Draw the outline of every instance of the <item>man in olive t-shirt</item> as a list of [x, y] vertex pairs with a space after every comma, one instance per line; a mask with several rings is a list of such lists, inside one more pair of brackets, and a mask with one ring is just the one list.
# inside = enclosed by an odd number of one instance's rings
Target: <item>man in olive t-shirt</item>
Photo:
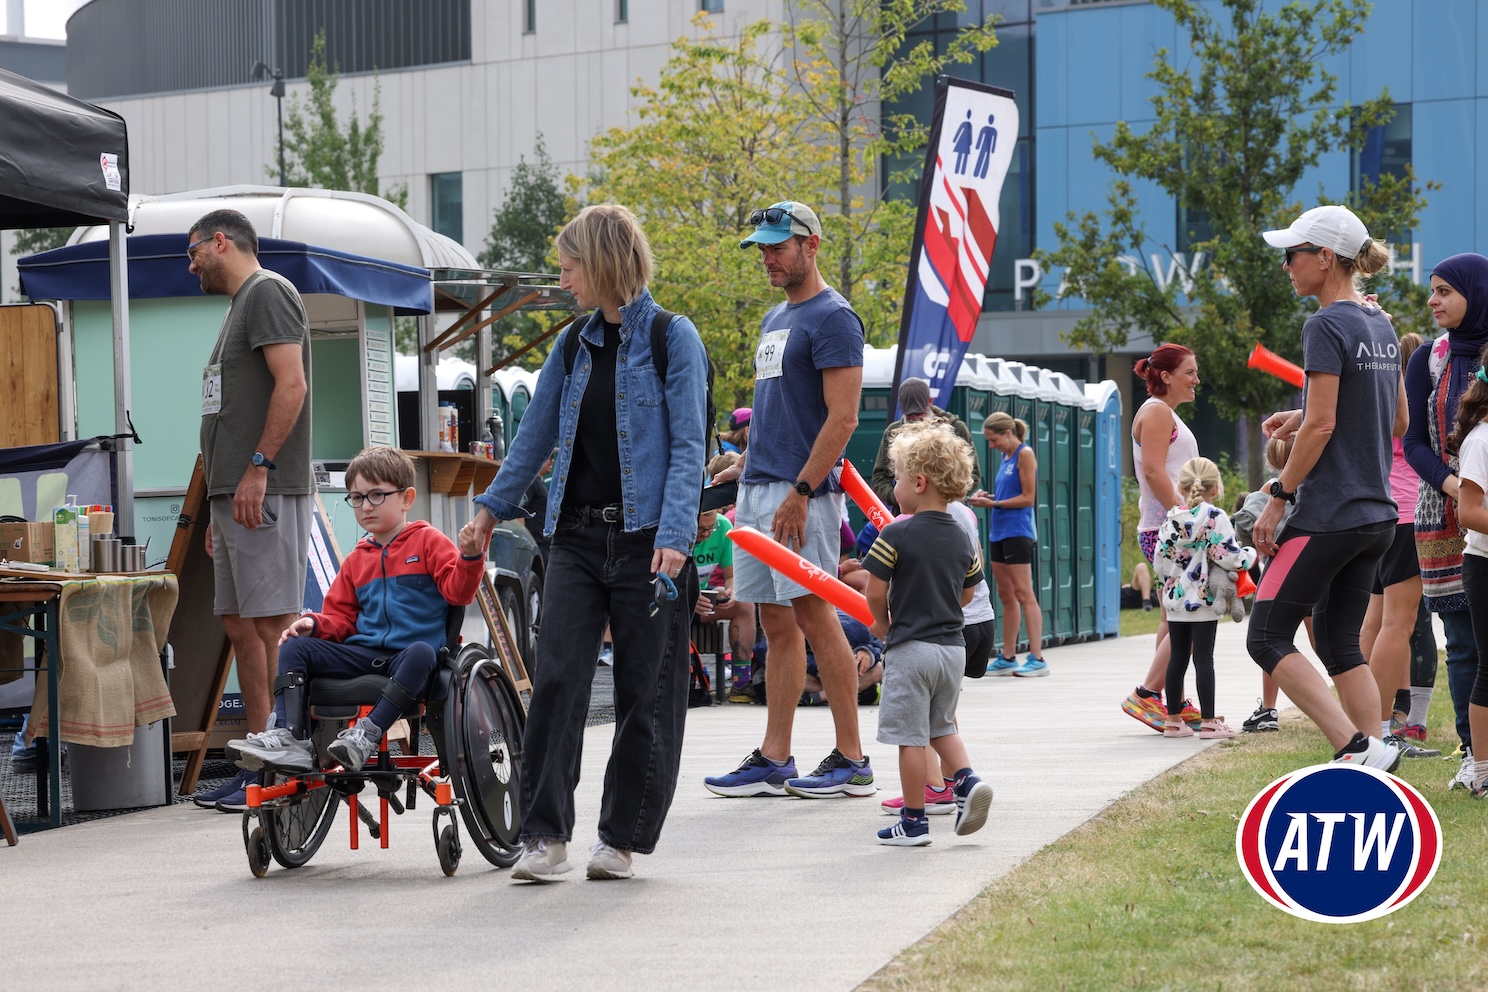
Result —
[[[310, 463], [309, 351], [307, 321], [299, 293], [286, 279], [259, 267], [256, 234], [248, 219], [235, 210], [216, 210], [202, 217], [189, 232], [188, 258], [204, 292], [232, 297], [203, 376], [201, 442], [210, 516], [205, 548], [214, 561], [215, 613], [220, 615], [234, 652], [250, 735], [267, 730], [281, 633], [299, 614], [305, 580], [314, 483]], [[231, 813], [246, 807], [248, 777], [240, 776], [219, 789], [196, 797], [198, 804]]]

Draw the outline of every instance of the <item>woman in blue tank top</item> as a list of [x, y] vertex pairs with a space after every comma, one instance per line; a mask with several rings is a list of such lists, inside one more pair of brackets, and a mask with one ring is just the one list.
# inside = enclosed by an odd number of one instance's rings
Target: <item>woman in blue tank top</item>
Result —
[[[1004, 647], [987, 669], [989, 674], [1040, 677], [1048, 674], [1048, 668], [1042, 657], [1042, 613], [1032, 581], [1032, 564], [1037, 538], [1034, 516], [1037, 479], [1037, 461], [1034, 452], [1024, 441], [1028, 429], [1026, 423], [1000, 411], [989, 416], [982, 427], [989, 444], [1003, 455], [995, 474], [993, 494], [980, 490], [967, 499], [971, 505], [989, 509], [989, 563], [1002, 607]], [[1029, 653], [1021, 665], [1015, 658], [1021, 616], [1028, 633]]]

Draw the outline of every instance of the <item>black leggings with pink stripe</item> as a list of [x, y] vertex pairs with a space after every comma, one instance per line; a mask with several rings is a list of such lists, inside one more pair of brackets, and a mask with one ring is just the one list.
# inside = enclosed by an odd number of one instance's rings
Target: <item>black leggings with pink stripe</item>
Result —
[[1393, 541], [1397, 521], [1389, 520], [1347, 531], [1314, 533], [1287, 526], [1279, 551], [1262, 576], [1249, 626], [1246, 646], [1254, 661], [1270, 675], [1285, 656], [1299, 652], [1294, 641], [1297, 628], [1310, 612], [1319, 655], [1331, 677], [1366, 664], [1359, 645], [1359, 636], [1379, 563]]

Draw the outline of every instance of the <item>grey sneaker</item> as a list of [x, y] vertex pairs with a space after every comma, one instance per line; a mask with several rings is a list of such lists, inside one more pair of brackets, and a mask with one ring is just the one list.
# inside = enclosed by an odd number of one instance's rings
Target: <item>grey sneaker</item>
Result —
[[1384, 738], [1384, 742], [1397, 748], [1405, 758], [1423, 758], [1440, 756], [1440, 750], [1423, 747], [1400, 735], [1393, 733]]
[[618, 849], [601, 841], [593, 845], [591, 858], [587, 868], [587, 877], [594, 880], [617, 879], [628, 879], [634, 876], [631, 852]]
[[261, 733], [250, 734], [246, 739], [229, 741], [225, 747], [228, 758], [236, 763], [238, 767], [250, 771], [257, 771], [266, 766], [281, 770], [306, 772], [314, 770], [314, 751], [310, 741], [296, 740], [287, 729], [276, 727]]
[[1474, 783], [1474, 759], [1470, 750], [1463, 757], [1458, 771], [1449, 782], [1447, 787], [1448, 791], [1458, 788], [1466, 789], [1471, 793]]
[[539, 882], [553, 881], [555, 876], [568, 872], [572, 867], [566, 857], [567, 844], [561, 841], [541, 839], [524, 841], [521, 855], [513, 870], [512, 879]]
[[348, 772], [358, 772], [363, 768], [370, 756], [378, 750], [380, 735], [375, 738], [367, 729], [368, 723], [364, 717], [351, 727], [340, 731], [335, 739], [326, 748], [328, 754]]

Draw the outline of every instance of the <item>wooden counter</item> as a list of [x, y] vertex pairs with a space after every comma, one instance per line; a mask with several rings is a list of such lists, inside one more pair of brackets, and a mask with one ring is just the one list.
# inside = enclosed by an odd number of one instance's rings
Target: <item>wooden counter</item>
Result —
[[436, 452], [406, 450], [406, 454], [415, 459], [427, 461], [429, 465], [429, 487], [432, 494], [460, 497], [484, 491], [495, 476], [500, 466], [500, 462], [466, 453]]

